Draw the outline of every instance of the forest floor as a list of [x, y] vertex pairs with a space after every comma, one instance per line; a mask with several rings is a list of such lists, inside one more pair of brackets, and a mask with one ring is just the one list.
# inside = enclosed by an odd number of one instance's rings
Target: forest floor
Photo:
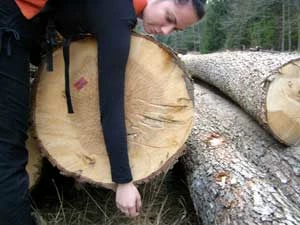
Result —
[[86, 184], [79, 184], [72, 179], [63, 176], [45, 160], [41, 180], [32, 191], [32, 198], [35, 214], [38, 217], [47, 225], [125, 225], [198, 225], [200, 224], [195, 213], [194, 209], [184, 177], [184, 173], [180, 163], [176, 163], [172, 169], [170, 169], [166, 175], [161, 175], [152, 181], [146, 184], [139, 185], [138, 188], [142, 198], [142, 210], [139, 216], [135, 218], [127, 218], [115, 205], [115, 192], [105, 189]]

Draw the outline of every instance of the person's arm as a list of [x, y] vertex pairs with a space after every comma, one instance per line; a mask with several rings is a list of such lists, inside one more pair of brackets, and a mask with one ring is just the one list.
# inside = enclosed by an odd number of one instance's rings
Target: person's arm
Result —
[[[131, 1], [116, 0], [118, 1], [97, 1], [101, 5], [90, 4], [88, 10], [90, 16], [87, 21], [91, 31], [96, 35], [98, 46], [99, 86], [101, 120], [107, 151], [109, 158], [111, 167], [112, 181], [116, 183], [116, 206], [124, 213], [128, 216], [133, 217], [138, 216], [142, 206], [141, 197], [138, 190], [133, 183], [129, 163], [127, 145], [127, 139], [125, 123], [124, 108], [124, 99], [125, 71], [128, 57], [130, 42], [132, 28], [136, 22], [133, 6]], [[100, 8], [102, 10], [99, 15]]]
[[119, 184], [127, 183], [133, 180], [129, 164], [127, 144], [127, 139], [125, 123], [124, 102], [125, 72], [130, 45], [130, 41], [131, 31], [129, 21], [121, 20], [115, 20], [99, 31], [96, 35], [98, 46], [98, 57], [99, 79], [99, 88], [100, 104], [101, 120], [107, 152], [109, 157], [111, 168], [112, 181]]

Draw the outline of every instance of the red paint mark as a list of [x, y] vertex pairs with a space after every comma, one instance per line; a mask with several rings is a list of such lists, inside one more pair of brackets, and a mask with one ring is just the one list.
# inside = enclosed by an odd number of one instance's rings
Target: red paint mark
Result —
[[83, 77], [82, 77], [77, 81], [75, 82], [74, 87], [79, 91], [89, 82]]

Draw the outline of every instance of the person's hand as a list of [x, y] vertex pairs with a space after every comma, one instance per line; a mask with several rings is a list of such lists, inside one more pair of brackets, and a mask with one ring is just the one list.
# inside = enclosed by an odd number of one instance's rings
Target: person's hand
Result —
[[139, 215], [141, 208], [142, 205], [141, 198], [140, 194], [138, 190], [132, 182], [124, 184], [117, 184], [116, 195], [116, 206], [128, 217], [135, 217]]

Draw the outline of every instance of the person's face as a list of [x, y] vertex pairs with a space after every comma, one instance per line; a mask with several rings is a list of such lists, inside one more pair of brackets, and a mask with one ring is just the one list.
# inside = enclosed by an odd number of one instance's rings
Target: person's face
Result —
[[178, 30], [182, 30], [198, 21], [198, 18], [191, 1], [184, 5], [177, 4], [172, 0], [149, 0], [143, 12], [142, 16], [143, 22], [143, 26], [146, 33], [153, 34], [165, 35], [169, 34], [173, 31]]

